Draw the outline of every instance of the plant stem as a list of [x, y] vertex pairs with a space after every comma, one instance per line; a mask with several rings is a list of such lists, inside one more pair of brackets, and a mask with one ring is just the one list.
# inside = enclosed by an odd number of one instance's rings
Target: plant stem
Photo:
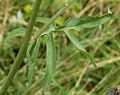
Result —
[[8, 88], [12, 79], [14, 78], [14, 76], [22, 63], [23, 60], [26, 54], [27, 49], [29, 41], [31, 37], [33, 28], [37, 15], [37, 13], [38, 13], [41, 2], [41, 0], [36, 0], [34, 6], [31, 19], [29, 25], [28, 26], [28, 30], [26, 32], [25, 36], [23, 40], [23, 43], [16, 58], [10, 71], [1, 89], [0, 94], [1, 95], [5, 95], [6, 91]]

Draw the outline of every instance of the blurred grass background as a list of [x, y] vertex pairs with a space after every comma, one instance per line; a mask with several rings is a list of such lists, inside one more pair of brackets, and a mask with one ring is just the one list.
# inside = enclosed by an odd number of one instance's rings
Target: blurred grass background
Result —
[[[42, 0], [42, 1], [36, 22], [34, 26], [33, 36], [31, 38], [26, 55], [22, 64], [12, 81], [11, 84], [6, 93], [6, 95], [27, 95], [23, 93], [27, 91], [31, 92], [28, 95], [106, 95], [107, 90], [112, 87], [118, 86], [120, 83], [120, 64], [119, 66], [120, 58], [120, 23], [119, 19], [120, 13], [120, 0], [73, 0], [73, 2], [69, 4], [70, 0]], [[35, 1], [36, 0], [0, 0], [0, 86], [1, 88], [5, 78], [6, 78], [14, 60], [21, 46], [23, 37], [24, 37], [30, 18], [32, 14], [32, 7]], [[60, 9], [65, 6], [70, 6], [64, 9], [64, 13], [58, 16], [49, 26], [49, 28], [44, 31], [38, 38], [36, 42], [33, 41], [38, 33], [42, 27], [48, 23], [51, 19]], [[109, 13], [113, 15], [107, 22], [106, 19], [101, 20], [100, 25], [97, 26], [98, 23], [90, 20], [87, 17], [101, 17], [106, 15]], [[75, 21], [83, 21], [79, 18], [84, 18], [85, 16], [86, 18], [84, 28], [79, 29], [79, 25], [77, 26], [78, 23]], [[64, 26], [69, 27], [69, 25], [73, 25], [78, 27], [72, 27], [71, 31], [72, 35], [66, 33], [68, 32], [63, 32]], [[42, 79], [46, 72], [46, 68], [48, 68], [48, 74], [47, 80], [49, 81], [48, 84], [43, 81], [39, 83], [38, 81]], [[92, 63], [88, 57], [84, 54], [83, 46], [87, 53], [92, 56], [96, 66], [96, 68]], [[48, 37], [41, 35], [46, 35], [43, 33], [48, 33], [52, 28], [53, 32], [52, 35], [48, 35]], [[52, 63], [55, 58], [56, 60], [56, 65], [50, 65], [46, 63]], [[54, 77], [54, 82], [50, 82], [53, 75]], [[82, 46], [80, 47], [77, 45], [80, 44]], [[98, 19], [92, 19], [96, 21]], [[66, 24], [68, 20], [69, 24]], [[80, 19], [73, 20], [77, 18]], [[48, 43], [46, 47], [46, 42]], [[53, 51], [56, 49], [56, 52]], [[78, 46], [79, 48], [75, 48]]]

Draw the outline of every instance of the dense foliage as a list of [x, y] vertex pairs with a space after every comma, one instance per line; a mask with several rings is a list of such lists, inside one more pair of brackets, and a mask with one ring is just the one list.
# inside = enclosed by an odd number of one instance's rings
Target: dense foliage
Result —
[[0, 95], [106, 95], [109, 88], [115, 87], [120, 84], [120, 64], [119, 66], [120, 58], [120, 20], [119, 16], [120, 16], [120, 0], [0, 0]]

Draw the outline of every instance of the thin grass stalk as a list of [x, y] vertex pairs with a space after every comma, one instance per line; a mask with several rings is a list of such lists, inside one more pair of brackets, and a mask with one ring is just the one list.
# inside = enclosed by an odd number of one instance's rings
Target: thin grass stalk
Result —
[[28, 45], [32, 32], [33, 28], [37, 15], [37, 13], [38, 13], [41, 2], [41, 0], [36, 0], [34, 6], [31, 19], [29, 25], [28, 24], [28, 29], [23, 40], [23, 43], [16, 58], [10, 71], [1, 89], [0, 94], [1, 95], [5, 95], [6, 92], [10, 84], [11, 80], [13, 80], [14, 76], [16, 73], [18, 69], [22, 63], [23, 60], [26, 54], [27, 49]]

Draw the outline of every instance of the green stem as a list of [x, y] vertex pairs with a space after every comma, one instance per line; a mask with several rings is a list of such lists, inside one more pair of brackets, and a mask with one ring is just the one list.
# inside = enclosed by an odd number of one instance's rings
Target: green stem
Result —
[[30, 22], [28, 26], [28, 29], [23, 40], [23, 43], [16, 58], [10, 71], [1, 89], [0, 94], [1, 95], [5, 95], [6, 91], [8, 88], [12, 79], [14, 78], [14, 76], [16, 73], [18, 69], [22, 63], [23, 60], [26, 54], [27, 49], [30, 38], [32, 34], [33, 27], [37, 16], [37, 12], [38, 13], [41, 2], [41, 0], [36, 0], [34, 6], [32, 16]]

